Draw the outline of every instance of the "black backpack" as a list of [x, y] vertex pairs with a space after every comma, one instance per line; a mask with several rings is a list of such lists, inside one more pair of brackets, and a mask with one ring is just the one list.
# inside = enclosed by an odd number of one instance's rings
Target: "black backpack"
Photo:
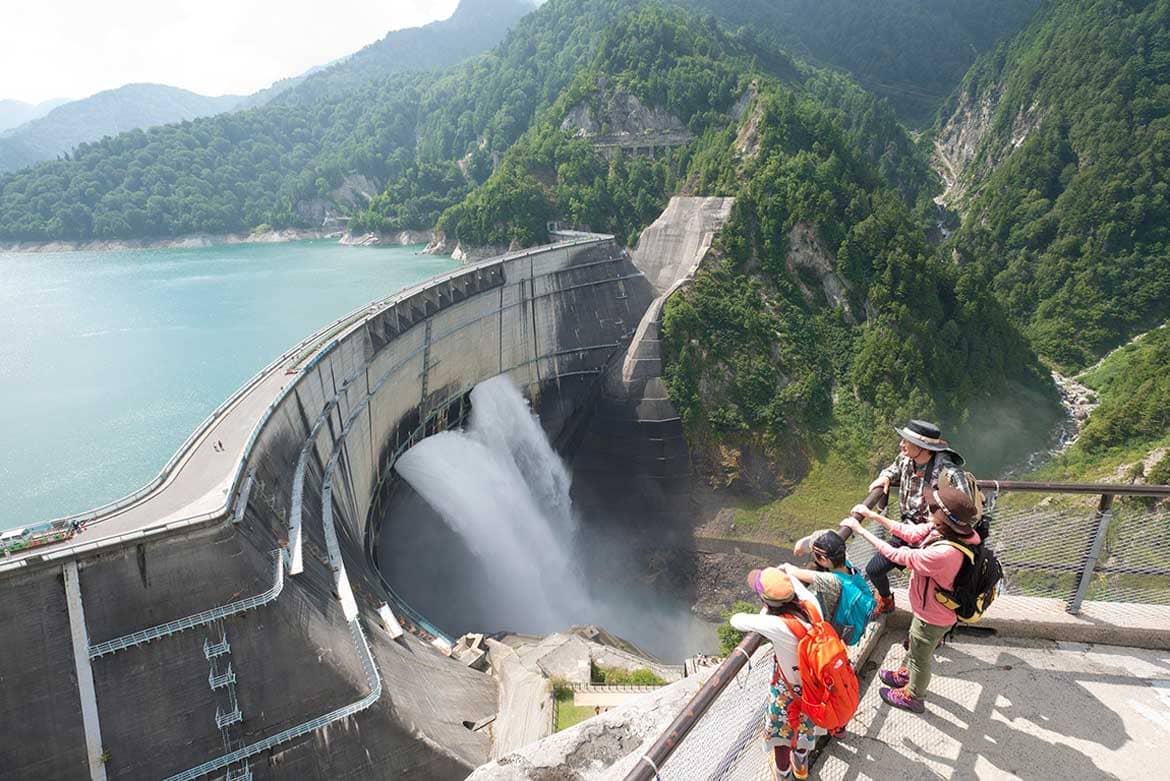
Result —
[[948, 545], [963, 553], [963, 562], [955, 578], [953, 589], [947, 590], [936, 588], [935, 599], [941, 604], [954, 611], [959, 622], [971, 624], [979, 621], [998, 594], [998, 585], [1003, 576], [1002, 567], [994, 550], [984, 543], [973, 545], [943, 539], [934, 541], [932, 545]]

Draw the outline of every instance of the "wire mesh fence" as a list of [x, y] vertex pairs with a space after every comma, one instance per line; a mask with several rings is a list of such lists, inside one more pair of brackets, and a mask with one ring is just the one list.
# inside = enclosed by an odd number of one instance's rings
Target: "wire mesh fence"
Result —
[[660, 779], [744, 779], [748, 781], [769, 776], [759, 774], [766, 769], [762, 732], [772, 673], [772, 645], [766, 642], [752, 657], [750, 667], [743, 670], [723, 691], [659, 770]]
[[[1170, 502], [1148, 497], [1103, 498], [1099, 495], [1068, 495], [1006, 494], [990, 497], [991, 534], [987, 540], [1000, 557], [1005, 573], [1000, 593], [1063, 600], [1074, 611], [1082, 601], [1127, 603], [1131, 613], [1149, 605], [1150, 616], [1163, 615], [1170, 601]], [[772, 672], [770, 644], [764, 644], [752, 657], [751, 664], [720, 692], [655, 771], [661, 781], [693, 779], [748, 781], [772, 778], [763, 738], [764, 716]], [[874, 549], [857, 534], [848, 541], [848, 557], [853, 564], [863, 568]], [[904, 587], [909, 580], [903, 571], [891, 573], [891, 584]]]
[[[1070, 497], [1006, 494], [990, 508], [991, 532], [987, 543], [997, 552], [1005, 573], [999, 593], [1059, 599], [1076, 609], [1082, 581], [1088, 575], [1081, 598], [1088, 601], [1113, 602], [1157, 606], [1170, 605], [1170, 509], [1165, 502], [1155, 503], [1145, 497], [1127, 497], [1116, 500], [1101, 512], [1099, 496]], [[850, 561], [862, 568], [873, 553], [873, 548], [856, 534], [848, 543]], [[892, 586], [906, 587], [907, 573], [897, 570], [890, 574]]]

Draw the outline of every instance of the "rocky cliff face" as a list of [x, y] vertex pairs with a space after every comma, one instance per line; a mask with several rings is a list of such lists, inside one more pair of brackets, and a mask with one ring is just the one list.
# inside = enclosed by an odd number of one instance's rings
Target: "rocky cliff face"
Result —
[[992, 87], [966, 94], [936, 136], [933, 157], [934, 167], [944, 180], [945, 190], [939, 200], [948, 207], [959, 208], [979, 186], [1013, 150], [1021, 145], [1041, 124], [1043, 112], [1035, 101], [1025, 109], [1017, 111], [1010, 121], [1010, 137], [1001, 141], [992, 130], [1000, 122], [1001, 102], [1004, 87], [997, 83]]
[[574, 131], [577, 136], [586, 137], [603, 135], [610, 136], [625, 136], [655, 133], [686, 133], [687, 129], [681, 120], [666, 110], [656, 106], [646, 106], [636, 96], [619, 89], [606, 96], [600, 105], [580, 104], [570, 109], [561, 125], [563, 130]]
[[799, 223], [791, 230], [786, 266], [807, 301], [811, 304], [817, 301], [816, 291], [808, 283], [818, 284], [829, 306], [842, 310], [847, 322], [855, 325], [858, 321], [849, 302], [850, 285], [835, 272], [835, 261], [831, 252], [821, 240], [815, 225], [808, 223]]
[[[421, 244], [430, 245], [434, 240], [434, 232], [429, 230], [421, 231], [404, 230], [396, 233], [383, 234], [372, 232], [358, 235], [346, 233], [340, 240], [341, 244], [349, 246], [365, 246], [396, 245], [405, 246]], [[445, 254], [443, 253], [430, 253], [434, 254]]]
[[466, 246], [460, 242], [448, 239], [442, 232], [433, 234], [427, 246], [422, 252], [431, 255], [450, 255], [454, 260], [465, 263], [470, 263], [494, 257], [519, 250], [520, 246], [515, 242], [510, 246], [486, 246], [482, 247]]

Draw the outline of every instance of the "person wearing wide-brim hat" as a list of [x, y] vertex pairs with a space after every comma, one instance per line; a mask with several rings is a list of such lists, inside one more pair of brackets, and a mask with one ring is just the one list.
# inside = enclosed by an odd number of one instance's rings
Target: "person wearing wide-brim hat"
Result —
[[883, 700], [897, 708], [919, 713], [925, 710], [924, 697], [931, 677], [932, 655], [938, 644], [956, 622], [955, 613], [935, 597], [936, 592], [952, 590], [965, 555], [946, 540], [972, 546], [981, 543], [980, 535], [973, 529], [979, 515], [974, 500], [962, 490], [954, 487], [927, 488], [924, 500], [929, 519], [929, 524], [897, 523], [859, 503], [851, 512], [863, 518], [876, 520], [893, 535], [909, 544], [896, 548], [864, 528], [854, 516], [841, 522], [871, 543], [877, 552], [894, 562], [910, 569], [909, 595], [913, 614], [905, 663], [900, 668], [880, 670], [879, 677], [887, 686], [879, 691]]
[[[947, 484], [970, 494], [973, 487], [969, 485], [965, 472], [959, 468], [965, 461], [941, 435], [939, 427], [929, 422], [915, 419], [902, 426], [893, 427], [900, 437], [899, 453], [892, 464], [882, 470], [869, 487], [870, 492], [880, 487], [887, 495], [891, 486], [898, 486], [901, 520], [905, 523], [923, 523], [929, 520], [923, 491], [939, 485], [940, 477], [945, 475]], [[866, 566], [866, 574], [878, 596], [878, 614], [894, 611], [894, 597], [889, 581], [889, 573], [896, 568], [904, 568], [876, 551]], [[896, 548], [906, 543], [895, 536], [890, 541]]]
[[[810, 616], [804, 612], [808, 605], [816, 606], [816, 597], [804, 584], [780, 568], [769, 567], [748, 572], [747, 586], [765, 606], [762, 613], [736, 613], [730, 617], [731, 626], [742, 632], [758, 632], [772, 643], [775, 665], [770, 688], [770, 695], [764, 715], [764, 737], [769, 750], [769, 765], [773, 779], [807, 778], [809, 771], [809, 752], [825, 729], [815, 725], [805, 712], [800, 714], [795, 730], [788, 720], [788, 706], [800, 691], [801, 683], [798, 659], [798, 641], [785, 617], [799, 621], [807, 628], [810, 624]], [[795, 692], [787, 690], [790, 683]], [[780, 676], [775, 670], [784, 671]]]
[[[965, 460], [942, 436], [938, 426], [926, 421], [915, 419], [902, 426], [893, 427], [901, 438], [897, 457], [869, 485], [869, 492], [881, 488], [887, 495], [891, 486], [898, 487], [901, 520], [906, 523], [923, 523], [929, 520], [923, 495], [924, 490], [939, 485], [941, 481], [972, 496], [975, 489], [961, 468]], [[889, 580], [891, 570], [904, 568], [875, 551], [865, 568], [866, 576], [874, 587], [877, 599], [876, 614], [892, 612], [896, 606]], [[797, 555], [807, 555], [818, 532], [799, 541], [794, 548]], [[851, 535], [849, 526], [842, 524], [836, 532], [846, 539]], [[906, 544], [896, 536], [889, 542], [896, 547]]]

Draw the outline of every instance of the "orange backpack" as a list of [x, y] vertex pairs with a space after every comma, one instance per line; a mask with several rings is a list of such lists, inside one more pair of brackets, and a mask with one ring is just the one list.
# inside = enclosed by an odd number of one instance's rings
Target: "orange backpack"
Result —
[[811, 628], [795, 617], [788, 615], [781, 616], [798, 641], [797, 654], [802, 689], [800, 696], [795, 696], [793, 685], [788, 681], [779, 664], [775, 665], [773, 684], [783, 678], [787, 690], [794, 695], [787, 711], [788, 721], [793, 733], [793, 746], [795, 747], [800, 714], [805, 713], [813, 723], [830, 731], [844, 727], [855, 714], [859, 701], [859, 685], [845, 646], [830, 623], [824, 620], [814, 602], [801, 602], [802, 608], [811, 620]]

